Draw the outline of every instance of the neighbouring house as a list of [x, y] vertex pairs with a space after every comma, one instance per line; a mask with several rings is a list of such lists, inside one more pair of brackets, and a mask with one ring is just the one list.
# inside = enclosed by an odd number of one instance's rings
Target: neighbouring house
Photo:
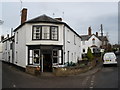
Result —
[[14, 40], [14, 36], [9, 37], [9, 34], [7, 34], [7, 37], [2, 40], [2, 45], [3, 43], [2, 49], [3, 53], [2, 51], [2, 57], [3, 61], [11, 63], [15, 64], [14, 63], [14, 51], [15, 45]]
[[[28, 66], [32, 68], [36, 67], [40, 67], [40, 71], [43, 72], [51, 72], [53, 71], [53, 67], [62, 67], [66, 66], [66, 64], [71, 62], [76, 63], [80, 60], [81, 60], [81, 39], [80, 35], [75, 32], [69, 25], [64, 22], [62, 22], [62, 18], [52, 18], [46, 15], [42, 15], [27, 21], [27, 9], [23, 8], [21, 18], [21, 25], [18, 26], [14, 31], [15, 34], [14, 39], [14, 59], [13, 63], [24, 68], [28, 67]], [[9, 41], [8, 38], [7, 40]], [[4, 53], [6, 53], [5, 51]], [[8, 58], [7, 56], [6, 58]]]
[[88, 29], [88, 35], [81, 35], [81, 41], [82, 51], [81, 49], [82, 54], [86, 54], [87, 52], [88, 47], [90, 47], [90, 48], [93, 54], [94, 53], [99, 53], [100, 51], [100, 49], [106, 49], [107, 48], [108, 40], [106, 36], [98, 36], [98, 32], [95, 33], [97, 34], [92, 34], [92, 30], [90, 26]]
[[2, 60], [2, 55], [3, 51], [2, 46], [3, 48], [2, 38], [3, 40], [4, 36], [1, 36], [0, 41], [0, 60]]

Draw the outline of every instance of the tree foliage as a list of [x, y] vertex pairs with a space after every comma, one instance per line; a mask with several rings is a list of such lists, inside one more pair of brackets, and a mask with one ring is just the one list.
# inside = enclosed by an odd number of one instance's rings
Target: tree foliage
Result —
[[87, 57], [89, 61], [91, 61], [95, 58], [94, 57], [92, 53], [90, 48], [88, 47], [87, 53]]

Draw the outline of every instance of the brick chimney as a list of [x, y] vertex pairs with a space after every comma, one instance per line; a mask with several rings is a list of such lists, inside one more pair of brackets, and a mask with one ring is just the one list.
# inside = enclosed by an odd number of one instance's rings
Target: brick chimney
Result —
[[96, 36], [98, 36], [98, 32], [96, 32]]
[[5, 40], [4, 39], [4, 35], [1, 36], [1, 41]]
[[9, 34], [7, 34], [7, 38], [9, 38]]
[[91, 27], [89, 27], [88, 30], [88, 35], [92, 35], [91, 31], [92, 31]]
[[62, 21], [62, 18], [54, 18], [57, 20]]
[[25, 8], [22, 9], [21, 18], [21, 24], [22, 24], [26, 21], [27, 17], [27, 9]]

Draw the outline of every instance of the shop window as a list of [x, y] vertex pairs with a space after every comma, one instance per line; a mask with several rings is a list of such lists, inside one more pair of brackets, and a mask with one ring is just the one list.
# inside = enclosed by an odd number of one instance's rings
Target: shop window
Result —
[[53, 63], [55, 64], [56, 63], [57, 65], [58, 61], [58, 50], [53, 50]]

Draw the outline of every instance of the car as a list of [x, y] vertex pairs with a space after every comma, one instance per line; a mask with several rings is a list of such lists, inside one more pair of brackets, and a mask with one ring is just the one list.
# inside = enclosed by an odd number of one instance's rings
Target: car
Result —
[[117, 65], [117, 58], [114, 52], [108, 52], [104, 54], [103, 59], [103, 65], [114, 65], [112, 64]]

